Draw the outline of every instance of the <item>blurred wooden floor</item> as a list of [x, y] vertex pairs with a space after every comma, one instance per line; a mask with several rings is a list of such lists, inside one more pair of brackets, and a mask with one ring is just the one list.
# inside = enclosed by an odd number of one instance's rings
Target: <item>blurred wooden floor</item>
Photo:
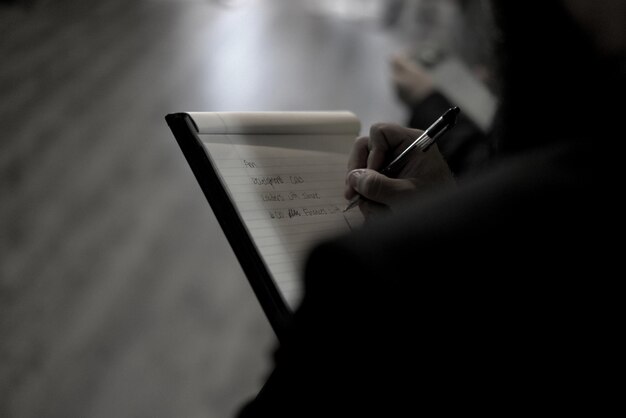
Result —
[[405, 113], [391, 92], [386, 58], [398, 47], [380, 26], [340, 20], [311, 13], [294, 0], [219, 2], [195, 0], [39, 0], [28, 6], [0, 4], [0, 417], [229, 417], [247, 397], [257, 391], [268, 369], [275, 338], [212, 213], [164, 121], [164, 114], [177, 111], [258, 110], [353, 110], [366, 126], [378, 120], [401, 122]]

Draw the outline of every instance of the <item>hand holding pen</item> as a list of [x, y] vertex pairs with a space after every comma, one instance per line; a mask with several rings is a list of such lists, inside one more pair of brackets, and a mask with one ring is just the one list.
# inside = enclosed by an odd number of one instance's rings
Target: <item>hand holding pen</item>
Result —
[[[372, 126], [369, 137], [362, 137], [357, 140], [352, 150], [348, 164], [347, 186], [345, 196], [350, 201], [344, 212], [363, 202], [373, 205], [379, 204], [388, 206], [399, 197], [416, 191], [433, 184], [452, 182], [452, 176], [447, 165], [438, 151], [432, 152], [428, 151], [431, 145], [454, 125], [459, 111], [457, 106], [447, 111], [424, 131], [406, 128], [397, 125], [379, 124]], [[384, 164], [390, 160], [390, 155], [396, 155], [388, 164]]]

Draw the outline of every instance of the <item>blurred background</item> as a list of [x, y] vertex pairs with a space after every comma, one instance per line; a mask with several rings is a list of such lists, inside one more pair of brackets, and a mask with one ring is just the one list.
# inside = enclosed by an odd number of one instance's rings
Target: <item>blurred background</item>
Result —
[[[396, 96], [389, 69], [389, 56], [396, 51], [449, 51], [471, 66], [482, 57], [480, 36], [467, 36], [468, 26], [459, 12], [466, 2], [447, 0], [325, 0], [0, 0], [0, 417], [229, 417], [259, 389], [269, 371], [276, 340], [218, 224], [164, 120], [166, 113], [185, 111], [272, 110], [351, 110], [362, 120], [364, 134], [374, 121], [405, 123], [407, 108]], [[458, 99], [463, 101], [463, 86], [457, 86]]]

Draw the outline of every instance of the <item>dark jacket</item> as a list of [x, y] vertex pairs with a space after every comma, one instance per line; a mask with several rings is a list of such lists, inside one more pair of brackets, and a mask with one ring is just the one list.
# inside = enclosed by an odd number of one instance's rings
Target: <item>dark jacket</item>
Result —
[[621, 311], [622, 251], [621, 170], [623, 159], [619, 144], [624, 138], [622, 101], [626, 94], [623, 62], [597, 56], [590, 42], [581, 35], [557, 1], [541, 1], [541, 13], [526, 3], [502, 1], [494, 4], [500, 27], [511, 29], [501, 37], [502, 72], [505, 84], [499, 93], [501, 103], [494, 128], [496, 157], [485, 170], [460, 180], [457, 188], [418, 197], [403, 209], [343, 237], [322, 244], [310, 255], [305, 276], [305, 295], [288, 338], [276, 351], [274, 370], [258, 396], [242, 412], [241, 417], [324, 416], [401, 416], [461, 414], [557, 413], [572, 412], [599, 415], [617, 399], [616, 377], [623, 323]]
[[617, 315], [610, 299], [614, 282], [599, 245], [604, 228], [603, 208], [596, 205], [598, 192], [594, 185], [595, 171], [582, 147], [559, 143], [503, 160], [489, 172], [461, 184], [458, 189], [417, 200], [400, 212], [372, 223], [350, 235], [323, 244], [312, 252], [306, 272], [306, 292], [291, 335], [276, 353], [274, 371], [257, 398], [241, 416], [390, 416], [412, 412], [464, 412], [533, 411], [587, 404], [604, 365], [603, 351], [609, 352], [615, 333], [609, 329]]

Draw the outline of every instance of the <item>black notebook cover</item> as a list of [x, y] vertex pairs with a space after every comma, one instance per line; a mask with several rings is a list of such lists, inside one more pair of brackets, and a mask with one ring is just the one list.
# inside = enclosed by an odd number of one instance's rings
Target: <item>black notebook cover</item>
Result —
[[198, 135], [198, 129], [189, 115], [185, 113], [175, 113], [166, 115], [166, 121], [170, 128], [202, 190], [207, 199], [253, 290], [276, 335], [280, 340], [292, 319], [293, 314], [283, 299], [245, 227], [243, 222], [228, 195], [211, 160], [207, 154]]

